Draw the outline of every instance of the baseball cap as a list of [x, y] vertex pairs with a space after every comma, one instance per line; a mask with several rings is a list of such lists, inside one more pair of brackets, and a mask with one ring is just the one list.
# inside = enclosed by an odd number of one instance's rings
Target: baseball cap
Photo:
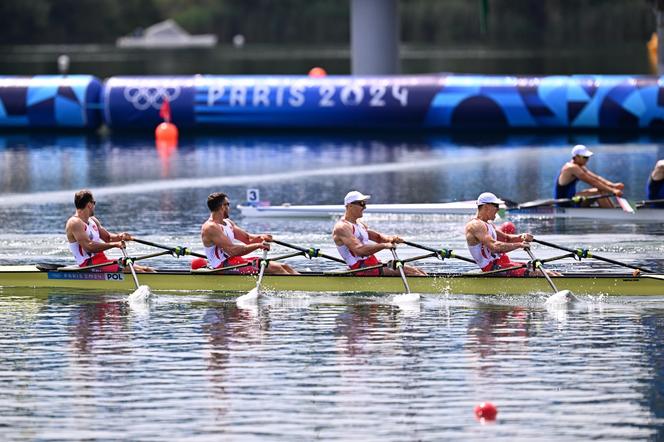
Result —
[[573, 157], [579, 155], [585, 157], [589, 157], [593, 155], [593, 152], [588, 149], [585, 145], [577, 145], [573, 147], [572, 151], [572, 155]]
[[370, 199], [371, 195], [365, 195], [358, 191], [354, 190], [347, 193], [344, 199], [344, 205], [347, 205], [357, 201], [364, 201]]
[[477, 200], [477, 206], [480, 206], [486, 204], [501, 204], [504, 202], [498, 198], [493, 193], [487, 192], [483, 192], [485, 193], [480, 194]]

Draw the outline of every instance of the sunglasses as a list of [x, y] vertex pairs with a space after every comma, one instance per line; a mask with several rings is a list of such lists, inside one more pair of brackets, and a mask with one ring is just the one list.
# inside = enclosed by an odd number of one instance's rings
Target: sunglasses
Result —
[[356, 205], [361, 207], [366, 208], [366, 202], [364, 201], [356, 201], [351, 203], [351, 204]]

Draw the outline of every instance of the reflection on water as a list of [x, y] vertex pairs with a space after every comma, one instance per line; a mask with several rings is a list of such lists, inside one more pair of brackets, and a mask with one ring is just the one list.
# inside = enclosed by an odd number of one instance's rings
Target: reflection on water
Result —
[[[273, 440], [349, 439], [420, 440], [487, 438], [494, 440], [532, 440], [544, 432], [551, 438], [571, 440], [606, 439], [637, 440], [656, 438], [661, 425], [662, 401], [657, 392], [661, 390], [662, 308], [621, 298], [608, 302], [583, 300], [584, 306], [567, 311], [563, 325], [548, 313], [539, 297], [510, 297], [491, 303], [460, 296], [425, 299], [418, 311], [402, 311], [382, 297], [342, 297], [275, 294], [268, 296], [255, 312], [240, 310], [230, 298], [159, 295], [147, 318], [134, 316], [121, 295], [86, 297], [64, 291], [15, 290], [0, 297], [0, 316], [17, 320], [0, 322], [0, 380], [1, 434], [19, 440], [49, 437], [106, 439], [118, 434], [129, 440], [220, 435], [233, 439], [250, 437]], [[499, 407], [498, 425], [482, 426], [472, 418], [473, 405], [488, 399]], [[562, 426], [559, 415], [570, 416]]]
[[[244, 199], [244, 188], [253, 184], [262, 187], [264, 198], [276, 203], [288, 202], [308, 204], [337, 203], [346, 188], [357, 187], [372, 192], [375, 202], [428, 202], [471, 199], [484, 189], [491, 189], [510, 199], [522, 201], [552, 196], [553, 181], [559, 169], [569, 158], [570, 145], [580, 142], [590, 144], [597, 153], [590, 164], [593, 170], [614, 180], [625, 182], [627, 198], [643, 199], [648, 174], [658, 158], [664, 157], [664, 150], [656, 139], [638, 139], [622, 142], [600, 139], [590, 135], [569, 136], [508, 136], [472, 138], [438, 135], [419, 136], [396, 134], [389, 136], [370, 135], [323, 136], [317, 135], [251, 135], [239, 134], [228, 136], [201, 135], [182, 140], [178, 149], [165, 151], [156, 150], [152, 139], [121, 136], [98, 138], [90, 136], [32, 136], [16, 135], [0, 136], [0, 194], [69, 191], [83, 187], [90, 187], [105, 194], [120, 194], [196, 190], [224, 186], [236, 201]], [[65, 193], [53, 193], [50, 202], [63, 202]], [[26, 198], [18, 200], [5, 198], [3, 204], [32, 202]]]

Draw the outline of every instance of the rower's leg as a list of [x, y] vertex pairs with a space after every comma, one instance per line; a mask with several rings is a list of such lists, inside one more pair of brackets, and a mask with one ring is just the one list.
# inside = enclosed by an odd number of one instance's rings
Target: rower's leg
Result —
[[265, 273], [274, 274], [298, 274], [298, 272], [288, 265], [275, 262], [269, 262], [268, 266]]
[[404, 271], [406, 275], [413, 276], [427, 276], [427, 273], [420, 269], [416, 267], [406, 265], [405, 267], [404, 265]]

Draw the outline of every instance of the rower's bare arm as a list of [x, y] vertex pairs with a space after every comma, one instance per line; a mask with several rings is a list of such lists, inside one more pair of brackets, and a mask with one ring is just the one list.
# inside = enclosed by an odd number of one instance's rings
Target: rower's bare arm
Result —
[[[209, 224], [204, 227], [203, 235], [207, 240], [223, 250], [229, 257], [238, 256], [242, 256], [252, 252], [258, 249], [264, 248], [263, 243], [243, 244], [233, 243], [223, 232], [220, 226], [213, 224]], [[235, 235], [240, 232], [245, 232], [233, 225]], [[241, 239], [236, 236], [237, 239]]]
[[613, 182], [601, 176], [596, 174], [589, 170], [586, 170], [586, 173], [603, 183], [605, 185], [612, 188], [618, 187], [619, 188], [624, 188], [624, 184], [623, 183], [619, 183]]
[[525, 242], [531, 242], [534, 238], [531, 233], [524, 233], [517, 235], [507, 234], [496, 228], [496, 234], [498, 241], [510, 243]]
[[[334, 242], [338, 245], [344, 244], [351, 252], [357, 256], [369, 256], [387, 248], [391, 248], [391, 243], [382, 243], [362, 244], [359, 239], [353, 235], [352, 227], [346, 223], [336, 223], [333, 233]], [[371, 240], [371, 235], [368, 236]]]
[[[492, 253], [506, 253], [521, 248], [527, 247], [528, 243], [519, 241], [519, 242], [510, 243], [496, 240], [490, 235], [486, 226], [482, 223], [478, 221], [473, 221], [466, 227], [466, 234], [467, 240], [470, 245], [474, 245], [480, 243], [487, 247]], [[497, 237], [500, 235], [497, 231]]]
[[122, 242], [93, 242], [88, 236], [85, 229], [85, 224], [80, 220], [72, 218], [68, 222], [66, 227], [68, 239], [73, 239], [80, 244], [85, 251], [92, 254], [102, 252], [117, 247], [122, 247]]
[[94, 217], [90, 219], [92, 219], [97, 225], [100, 234], [100, 238], [106, 242], [113, 242], [128, 241], [133, 240], [132, 236], [126, 232], [118, 233], [112, 233], [105, 229], [101, 224], [98, 219]]
[[612, 183], [598, 176], [591, 172], [580, 167], [576, 167], [573, 172], [576, 177], [580, 180], [590, 185], [595, 187], [600, 190], [613, 193], [616, 193], [616, 189], [612, 188]]

